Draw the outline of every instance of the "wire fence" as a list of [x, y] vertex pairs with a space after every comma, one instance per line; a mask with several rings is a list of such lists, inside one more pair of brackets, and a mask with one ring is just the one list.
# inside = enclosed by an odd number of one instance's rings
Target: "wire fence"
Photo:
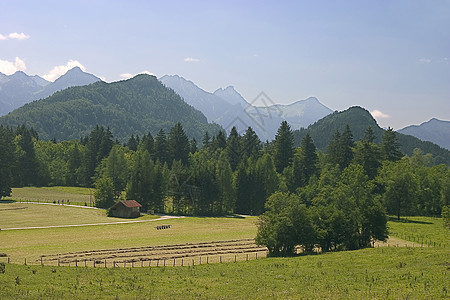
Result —
[[217, 255], [195, 256], [187, 256], [179, 258], [140, 258], [124, 261], [109, 259], [75, 259], [71, 261], [67, 261], [62, 259], [58, 259], [50, 261], [45, 260], [41, 256], [39, 259], [35, 259], [4, 257], [0, 257], [0, 261], [9, 264], [39, 265], [44, 266], [57, 266], [80, 267], [109, 268], [120, 268], [151, 267], [168, 267], [191, 266], [206, 264], [225, 263], [229, 263], [253, 260], [267, 257], [268, 251], [266, 250], [260, 250], [262, 251], [223, 254]]

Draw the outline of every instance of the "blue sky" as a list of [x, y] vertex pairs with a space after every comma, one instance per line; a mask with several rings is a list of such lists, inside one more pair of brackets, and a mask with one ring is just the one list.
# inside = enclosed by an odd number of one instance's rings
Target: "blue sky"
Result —
[[372, 111], [380, 126], [398, 129], [411, 124], [419, 124], [433, 117], [450, 121], [450, 1], [413, 1], [277, 1], [155, 1], [40, 1], [0, 0], [0, 72], [7, 74], [21, 69], [31, 76], [37, 74], [51, 80], [75, 65], [110, 82], [123, 79], [138, 73], [147, 72], [160, 77], [166, 74], [179, 74], [209, 92], [232, 84], [250, 102], [263, 90], [274, 102], [284, 104], [314, 96], [333, 110], [342, 110], [356, 104]]

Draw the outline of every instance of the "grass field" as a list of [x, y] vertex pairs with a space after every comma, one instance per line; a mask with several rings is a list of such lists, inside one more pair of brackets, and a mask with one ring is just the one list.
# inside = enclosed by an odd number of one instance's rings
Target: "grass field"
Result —
[[64, 201], [65, 204], [69, 200], [71, 204], [92, 206], [94, 201], [94, 189], [85, 188], [79, 187], [69, 187], [57, 186], [53, 187], [33, 187], [13, 188], [11, 196], [5, 199], [11, 199], [19, 201], [42, 202], [56, 202], [56, 203]]
[[[206, 242], [225, 240], [252, 239], [256, 234], [256, 217], [240, 218], [196, 218], [190, 217], [157, 221], [137, 223], [94, 226], [15, 230], [1, 230], [0, 235], [0, 252], [7, 253], [13, 262], [23, 261], [25, 257], [30, 262], [38, 260], [39, 256], [77, 251], [165, 245]], [[21, 203], [0, 203], [0, 228], [9, 228], [29, 226], [45, 226], [69, 224], [83, 224], [128, 221], [123, 219], [106, 217], [104, 210], [53, 205]], [[154, 227], [163, 224], [171, 224], [171, 229], [158, 230]], [[138, 219], [144, 221], [150, 220], [156, 216], [145, 216]], [[23, 206], [27, 209], [5, 210], [9, 208], [15, 208]]]
[[0, 299], [204, 299], [449, 299], [449, 252], [442, 248], [377, 248], [361, 250], [291, 258], [266, 258], [244, 262], [183, 267], [121, 268], [49, 267], [17, 265], [13, 264], [6, 265], [5, 273], [0, 275]]
[[[205, 247], [204, 242], [219, 247], [215, 241], [235, 241], [237, 248], [256, 236], [256, 218], [206, 218], [194, 217], [152, 221], [153, 216], [141, 217], [142, 223], [37, 229], [11, 230], [0, 230], [0, 253], [7, 253], [14, 264], [7, 264], [5, 273], [0, 273], [0, 299], [102, 299], [149, 299], [153, 298], [192, 299], [250, 298], [255, 299], [302, 299], [448, 299], [450, 286], [450, 259], [449, 230], [442, 227], [442, 220], [437, 218], [409, 217], [401, 222], [390, 220], [389, 226], [396, 244], [408, 239], [412, 242], [431, 241], [431, 247], [408, 248], [404, 247], [382, 247], [362, 250], [285, 258], [269, 258], [231, 263], [206, 264], [184, 267], [159, 267], [119, 268], [66, 267], [31, 265], [38, 264], [41, 255], [48, 259], [55, 257], [69, 258], [74, 255], [89, 255], [85, 251], [95, 253], [94, 259], [113, 254], [119, 248], [123, 253], [148, 251], [152, 253], [169, 245], [181, 245], [182, 250], [174, 253], [189, 256], [198, 248]], [[0, 206], [0, 228], [98, 223], [124, 220], [113, 218], [107, 218], [103, 210], [53, 205], [2, 202]], [[171, 224], [171, 229], [157, 230], [156, 225]], [[75, 191], [63, 190], [65, 194], [77, 195]], [[227, 249], [233, 246], [227, 242], [223, 246]], [[26, 257], [28, 265], [22, 265]], [[56, 191], [49, 190], [48, 195]]]

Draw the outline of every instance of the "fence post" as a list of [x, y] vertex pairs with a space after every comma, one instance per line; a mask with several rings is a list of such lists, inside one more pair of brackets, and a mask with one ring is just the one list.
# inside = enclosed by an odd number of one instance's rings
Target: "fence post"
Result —
[[176, 258], [174, 258], [173, 262], [173, 266], [175, 266], [175, 264]]
[[246, 261], [248, 261], [248, 252], [246, 255]]
[[238, 255], [235, 255], [235, 259], [234, 261], [236, 264], [237, 256]]
[[209, 256], [207, 256], [207, 264], [209, 264]]
[[183, 257], [182, 259], [181, 266], [183, 266], [184, 261]]
[[163, 261], [163, 265], [165, 268], [166, 264], [166, 259], [164, 259]]
[[105, 268], [107, 268], [107, 265], [106, 258], [104, 262]]
[[28, 264], [26, 262], [26, 256], [24, 260], [24, 265]]
[[10, 261], [10, 257], [7, 258], [7, 262], [9, 265]]
[[258, 253], [256, 251], [256, 260], [258, 257]]
[[77, 260], [76, 258], [75, 263], [76, 267], [78, 267]]
[[222, 263], [222, 256], [220, 256], [220, 263]]
[[195, 265], [194, 260], [193, 258], [192, 260], [192, 266], [194, 266]]
[[58, 257], [58, 268], [60, 265], [60, 259]]
[[43, 262], [42, 255], [40, 259], [41, 263], [41, 266], [43, 266]]
[[159, 262], [160, 260], [158, 258], [157, 263], [157, 267], [159, 267]]
[[85, 267], [87, 267], [87, 263], [85, 258], [84, 263], [85, 263]]

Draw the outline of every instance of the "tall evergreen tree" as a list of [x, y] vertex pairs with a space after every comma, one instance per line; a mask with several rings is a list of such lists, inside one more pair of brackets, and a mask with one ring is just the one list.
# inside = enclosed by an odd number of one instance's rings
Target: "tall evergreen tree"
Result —
[[68, 161], [67, 164], [67, 173], [65, 177], [66, 179], [66, 184], [69, 186], [78, 186], [82, 183], [82, 179], [80, 177], [80, 169], [82, 165], [82, 154], [79, 149], [78, 143], [76, 143], [73, 148], [70, 152], [70, 156]]
[[139, 142], [139, 136], [136, 136], [136, 137], [132, 134], [128, 141], [125, 145], [127, 147], [131, 150], [133, 151], [137, 151], [140, 140]]
[[253, 205], [252, 210], [254, 214], [260, 214], [264, 212], [264, 206], [267, 198], [277, 190], [279, 183], [278, 175], [276, 171], [274, 163], [271, 156], [267, 153], [260, 157], [257, 161], [255, 167], [255, 177], [256, 181], [254, 185]]
[[103, 159], [108, 156], [111, 150], [114, 143], [112, 134], [108, 127], [107, 130], [103, 127], [96, 126], [90, 134], [88, 141], [86, 145], [86, 151], [83, 159], [82, 174], [83, 180], [83, 184], [88, 187], [92, 186], [93, 181], [93, 177], [95, 174], [95, 170], [101, 161]]
[[13, 131], [9, 128], [5, 128], [0, 124], [0, 199], [6, 196], [10, 196], [11, 192], [11, 188], [13, 183], [13, 173], [12, 175], [15, 160], [14, 137]]
[[216, 165], [215, 175], [218, 189], [217, 197], [218, 201], [218, 206], [216, 209], [217, 214], [221, 215], [233, 213], [235, 204], [235, 194], [233, 189], [232, 172], [230, 164], [228, 161], [226, 152], [224, 150], [220, 155]]
[[227, 158], [231, 167], [232, 171], [235, 171], [241, 159], [242, 154], [241, 143], [241, 137], [238, 133], [236, 129], [237, 128], [233, 126], [228, 137], [225, 150], [226, 152]]
[[370, 125], [366, 130], [363, 139], [357, 143], [355, 149], [354, 162], [363, 166], [364, 170], [366, 174], [370, 179], [374, 179], [377, 174], [378, 169], [381, 165], [380, 158], [380, 153], [379, 148], [374, 142], [376, 138], [373, 131]]
[[187, 165], [188, 163], [188, 159], [190, 151], [190, 143], [188, 138], [181, 124], [178, 121], [171, 130], [168, 136], [167, 141], [167, 145], [168, 159], [169, 165], [173, 160], [181, 161], [182, 164]]
[[401, 159], [403, 155], [400, 149], [400, 145], [398, 141], [398, 137], [396, 133], [393, 129], [389, 127], [386, 131], [385, 129], [382, 139], [381, 146], [381, 155], [383, 159], [384, 160], [393, 161], [397, 161]]
[[290, 126], [287, 121], [283, 121], [280, 126], [275, 137], [274, 144], [274, 158], [276, 169], [278, 173], [282, 173], [285, 167], [289, 166], [292, 160], [293, 156], [293, 134]]
[[153, 204], [154, 196], [153, 182], [154, 178], [154, 164], [148, 152], [146, 151], [138, 151], [135, 156], [134, 163], [131, 170], [131, 174], [126, 193], [127, 198], [135, 200], [139, 202], [142, 206], [144, 210], [152, 209], [156, 210], [160, 208], [160, 202], [156, 205]]
[[159, 162], [164, 163], [168, 162], [167, 149], [167, 144], [166, 135], [163, 129], [160, 129], [158, 133], [155, 138], [154, 145], [154, 151], [155, 159], [161, 161]]
[[150, 132], [148, 134], [144, 134], [141, 140], [140, 141], [138, 148], [138, 150], [145, 151], [149, 152], [151, 158], [154, 159], [155, 159], [154, 143], [154, 139]]
[[17, 149], [16, 153], [18, 162], [14, 171], [15, 175], [15, 184], [20, 186], [23, 185], [37, 185], [39, 182], [39, 164], [36, 157], [34, 146], [33, 135], [35, 136], [32, 130], [28, 130], [24, 125], [19, 126], [16, 132], [16, 136], [15, 141]]
[[354, 145], [353, 139], [353, 135], [348, 124], [347, 124], [344, 131], [341, 136], [340, 147], [341, 155], [340, 164], [341, 170], [345, 169], [351, 162], [353, 158], [353, 149], [352, 149]]
[[241, 145], [243, 155], [241, 156], [245, 156], [248, 158], [252, 156], [258, 156], [258, 154], [262, 149], [262, 145], [260, 139], [251, 127], [248, 127], [248, 128], [245, 133], [241, 140], [242, 142], [242, 147]]

